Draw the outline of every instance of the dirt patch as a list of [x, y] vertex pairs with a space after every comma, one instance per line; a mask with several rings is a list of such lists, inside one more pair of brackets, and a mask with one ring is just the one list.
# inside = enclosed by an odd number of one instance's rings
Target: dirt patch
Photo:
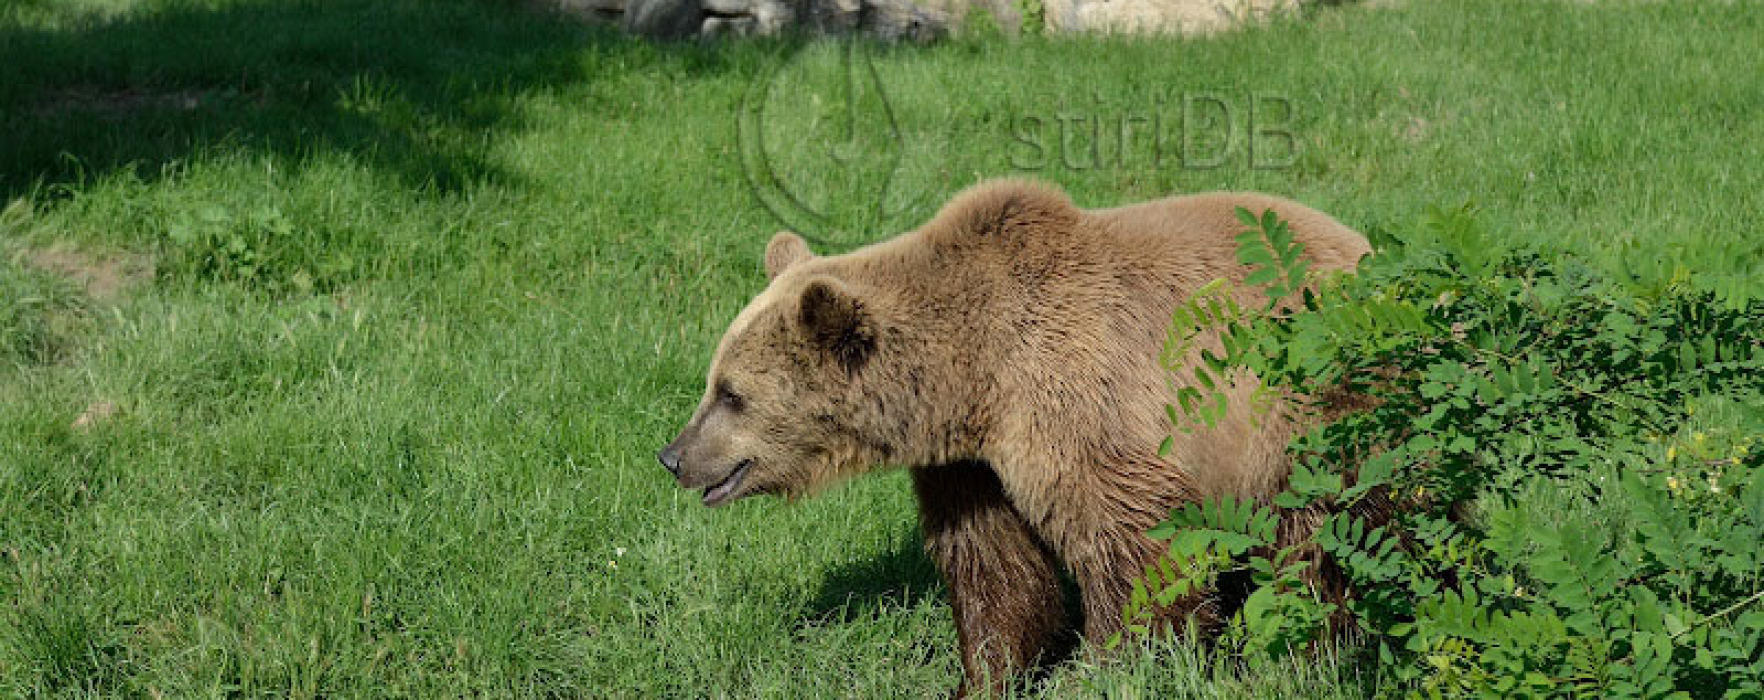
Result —
[[82, 286], [87, 296], [99, 302], [114, 302], [127, 288], [153, 280], [154, 272], [150, 258], [140, 255], [122, 255], [107, 257], [99, 257], [83, 253], [66, 246], [58, 245], [40, 249], [26, 249], [21, 255], [21, 260], [28, 266], [65, 277]]
[[[32, 114], [40, 119], [60, 117], [72, 114], [93, 115], [110, 119], [120, 119], [145, 111], [189, 112], [211, 104], [239, 97], [240, 93], [229, 90], [215, 90], [191, 88], [174, 90], [153, 90], [137, 88], [104, 89], [88, 86], [75, 86], [54, 91], [35, 101], [31, 109]], [[259, 101], [256, 97], [247, 93], [244, 97]]]
[[1417, 143], [1425, 140], [1430, 132], [1431, 124], [1426, 118], [1418, 117], [1411, 117], [1401, 129], [1402, 138], [1411, 143]]
[[74, 430], [88, 430], [114, 417], [118, 412], [118, 407], [115, 403], [108, 401], [94, 401], [76, 419], [69, 427]]

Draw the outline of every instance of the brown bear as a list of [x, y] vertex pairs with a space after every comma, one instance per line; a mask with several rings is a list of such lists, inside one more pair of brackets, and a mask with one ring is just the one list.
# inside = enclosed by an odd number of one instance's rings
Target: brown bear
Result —
[[[885, 465], [910, 468], [927, 550], [947, 580], [962, 654], [965, 691], [989, 686], [1039, 661], [1066, 624], [1058, 571], [1066, 567], [1081, 590], [1084, 638], [1098, 644], [1118, 630], [1133, 581], [1163, 550], [1144, 534], [1176, 505], [1213, 495], [1267, 498], [1284, 487], [1289, 470], [1283, 448], [1305, 421], [1281, 413], [1256, 421], [1237, 409], [1215, 427], [1179, 437], [1167, 457], [1158, 451], [1171, 429], [1164, 407], [1174, 401], [1172, 374], [1159, 364], [1174, 307], [1213, 279], [1241, 281], [1248, 271], [1236, 261], [1237, 208], [1273, 212], [1286, 221], [1318, 271], [1349, 269], [1370, 250], [1364, 237], [1321, 212], [1282, 198], [1252, 193], [1210, 193], [1108, 209], [1078, 209], [1064, 193], [1039, 183], [1007, 180], [983, 183], [958, 195], [919, 230], [839, 256], [815, 257], [800, 237], [781, 232], [767, 245], [764, 261], [771, 284], [734, 319], [715, 352], [703, 397], [689, 423], [658, 457], [683, 487], [703, 490], [703, 503], [713, 506], [761, 493], [792, 497]], [[1234, 407], [1245, 405], [1250, 381], [1230, 387]]]

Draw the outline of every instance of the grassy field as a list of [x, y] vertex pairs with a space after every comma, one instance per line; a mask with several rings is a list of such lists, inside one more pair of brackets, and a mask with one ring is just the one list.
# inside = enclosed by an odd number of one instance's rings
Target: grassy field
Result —
[[[652, 456], [692, 411], [715, 338], [762, 281], [760, 250], [783, 216], [835, 253], [913, 226], [953, 192], [983, 177], [1024, 171], [1063, 184], [1086, 206], [1224, 187], [1290, 194], [1364, 230], [1400, 236], [1432, 205], [1478, 204], [1496, 245], [1544, 244], [1653, 274], [1740, 274], [1757, 261], [1764, 221], [1764, 10], [1747, 3], [1420, 2], [1329, 8], [1299, 20], [1196, 41], [968, 38], [933, 46], [865, 47], [848, 74], [845, 47], [812, 41], [653, 45], [484, 0], [19, 0], [0, 13], [0, 488], [0, 696], [578, 696], [939, 696], [959, 675], [946, 597], [921, 549], [904, 475], [877, 476], [799, 505], [757, 500], [712, 512], [672, 484]], [[1371, 671], [1327, 663], [1246, 672], [1204, 663], [1206, 651], [1176, 645], [1099, 668], [1078, 660], [1059, 667], [1032, 692], [1048, 697], [1356, 697]], [[1179, 137], [1159, 147], [1142, 135], [1153, 123]]]

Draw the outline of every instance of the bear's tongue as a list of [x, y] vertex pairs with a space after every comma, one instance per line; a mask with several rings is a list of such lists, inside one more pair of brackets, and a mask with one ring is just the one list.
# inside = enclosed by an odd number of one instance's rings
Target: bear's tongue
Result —
[[702, 499], [702, 503], [707, 506], [717, 506], [729, 498], [739, 486], [752, 464], [751, 460], [743, 460], [722, 482], [706, 490]]

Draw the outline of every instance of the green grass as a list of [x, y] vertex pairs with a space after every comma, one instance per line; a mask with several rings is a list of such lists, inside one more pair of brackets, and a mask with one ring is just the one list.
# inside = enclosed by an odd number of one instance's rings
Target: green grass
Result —
[[[0, 392], [0, 694], [84, 696], [938, 696], [959, 676], [946, 595], [921, 550], [904, 476], [878, 476], [797, 505], [758, 500], [711, 512], [671, 484], [651, 456], [691, 413], [715, 339], [762, 282], [760, 248], [779, 225], [745, 177], [736, 114], [758, 94], [775, 106], [757, 130], [787, 188], [814, 209], [821, 252], [838, 252], [912, 226], [959, 188], [1025, 160], [1009, 130], [1026, 116], [1178, 114], [1182, 95], [1218, 97], [1239, 124], [1234, 157], [1214, 169], [1155, 166], [1143, 141], [1106, 167], [1067, 167], [1053, 157], [1039, 173], [1096, 206], [1211, 188], [1261, 189], [1298, 197], [1364, 230], [1400, 235], [1430, 206], [1476, 201], [1498, 245], [1545, 244], [1664, 274], [1750, 273], [1764, 210], [1764, 75], [1751, 69], [1764, 46], [1764, 11], [1745, 3], [1415, 2], [1404, 8], [1331, 8], [1299, 21], [1202, 40], [973, 40], [869, 49], [898, 138], [876, 137], [878, 94], [861, 91], [851, 160], [833, 160], [820, 145], [840, 136], [841, 47], [806, 41], [655, 45], [485, 1], [35, 0], [0, 7], [0, 199]], [[1046, 697], [1292, 697], [1358, 695], [1372, 672], [1331, 662], [1245, 670], [1206, 664], [1207, 651], [1178, 645], [1099, 667], [1081, 659], [1056, 668], [1037, 691]], [[26, 262], [53, 245], [98, 257], [147, 256], [157, 273], [104, 300]], [[1290, 168], [1250, 168], [1240, 139], [1256, 95], [1286, 99], [1299, 148]], [[115, 402], [119, 413], [88, 430], [69, 426], [93, 401]], [[1194, 130], [1202, 146], [1218, 147], [1217, 126]]]

